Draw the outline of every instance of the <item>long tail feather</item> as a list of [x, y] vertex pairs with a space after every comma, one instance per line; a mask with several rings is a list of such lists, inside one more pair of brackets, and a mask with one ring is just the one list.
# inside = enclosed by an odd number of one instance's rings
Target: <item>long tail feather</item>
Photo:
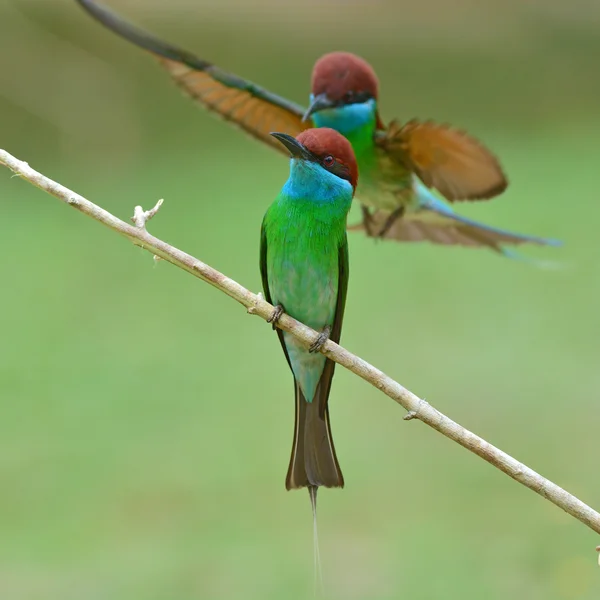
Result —
[[[494, 241], [498, 246], [498, 243], [511, 243], [515, 244], [524, 243], [531, 243], [558, 247], [563, 243], [559, 240], [517, 233], [487, 225], [457, 214], [448, 206], [442, 201], [435, 197], [431, 191], [415, 179], [414, 185], [414, 189], [417, 195], [418, 205], [421, 210], [426, 210], [430, 211], [473, 229], [481, 233], [482, 239], [486, 240], [486, 234], [490, 234], [490, 242]], [[503, 254], [510, 257], [510, 253], [500, 252]]]
[[533, 258], [525, 255], [511, 248], [500, 247], [499, 252], [501, 255], [507, 258], [530, 265], [543, 270], [553, 271], [565, 269], [570, 266], [561, 261], [556, 261]]
[[322, 569], [319, 545], [317, 521], [317, 497], [318, 487], [314, 486], [309, 486], [308, 489], [311, 503], [313, 520], [313, 544], [314, 566], [314, 595], [316, 599], [319, 595], [319, 592], [323, 593], [324, 589]]

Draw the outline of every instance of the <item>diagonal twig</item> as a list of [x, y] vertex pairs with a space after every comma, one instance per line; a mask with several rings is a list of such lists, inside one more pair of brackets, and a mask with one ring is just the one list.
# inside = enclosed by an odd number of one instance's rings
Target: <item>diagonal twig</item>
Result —
[[[594, 531], [600, 534], [600, 514], [573, 495], [509, 455], [463, 427], [405, 388], [372, 365], [330, 340], [323, 345], [321, 352], [374, 386], [409, 411], [404, 420], [419, 420], [488, 462], [515, 480], [548, 500], [571, 515]], [[0, 150], [0, 162], [22, 178], [124, 236], [138, 246], [194, 275], [220, 290], [247, 308], [248, 312], [266, 320], [272, 315], [274, 307], [263, 299], [262, 294], [255, 294], [210, 266], [148, 233], [144, 225], [160, 209], [161, 201], [148, 212], [137, 206], [133, 219], [137, 226], [128, 224], [74, 192], [36, 171], [4, 150]], [[277, 323], [278, 327], [290, 333], [309, 347], [316, 339], [319, 333], [283, 313]]]

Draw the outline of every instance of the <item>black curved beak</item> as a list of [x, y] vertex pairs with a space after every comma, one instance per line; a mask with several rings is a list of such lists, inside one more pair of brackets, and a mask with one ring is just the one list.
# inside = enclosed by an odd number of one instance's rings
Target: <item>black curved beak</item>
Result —
[[290, 153], [292, 158], [298, 158], [311, 161], [316, 161], [317, 159], [306, 147], [293, 137], [287, 134], [278, 132], [271, 132], [270, 134], [283, 144]]
[[336, 103], [330, 99], [328, 97], [325, 93], [323, 93], [316, 96], [311, 103], [309, 107], [302, 117], [303, 122], [308, 120], [311, 116], [313, 114], [322, 110], [335, 107]]

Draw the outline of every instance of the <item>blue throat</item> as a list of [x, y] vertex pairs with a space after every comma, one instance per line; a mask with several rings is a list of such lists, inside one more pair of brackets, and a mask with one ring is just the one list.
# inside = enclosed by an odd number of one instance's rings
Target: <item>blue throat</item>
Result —
[[290, 175], [282, 190], [282, 194], [290, 199], [307, 201], [317, 204], [339, 204], [341, 212], [352, 203], [353, 189], [350, 182], [331, 173], [316, 163], [301, 159], [291, 158], [290, 163]]
[[[366, 102], [347, 105], [319, 111], [311, 116], [316, 127], [328, 127], [336, 130], [342, 134], [348, 136], [370, 126], [374, 132], [375, 126], [375, 117], [377, 109], [376, 101], [371, 99]], [[314, 98], [314, 94], [310, 94], [310, 101], [312, 102]]]

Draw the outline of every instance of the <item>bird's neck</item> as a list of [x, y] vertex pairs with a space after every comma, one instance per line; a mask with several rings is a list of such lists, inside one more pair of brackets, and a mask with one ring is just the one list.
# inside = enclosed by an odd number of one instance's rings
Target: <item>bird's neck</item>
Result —
[[347, 105], [319, 111], [313, 115], [313, 121], [316, 127], [328, 127], [336, 130], [347, 138], [352, 145], [356, 156], [360, 157], [372, 150], [374, 143], [374, 137], [377, 121], [377, 103], [373, 98], [366, 102]]
[[281, 192], [293, 200], [309, 202], [316, 205], [325, 204], [334, 204], [342, 206], [352, 201], [353, 189], [350, 182], [335, 175], [325, 169], [317, 163], [293, 158], [290, 162], [290, 175]]
[[282, 190], [279, 199], [279, 204], [285, 204], [293, 212], [298, 215], [309, 215], [316, 220], [322, 223], [338, 224], [344, 223], [352, 201], [353, 189], [349, 182], [334, 175], [316, 163], [292, 158], [290, 162], [290, 175]]

